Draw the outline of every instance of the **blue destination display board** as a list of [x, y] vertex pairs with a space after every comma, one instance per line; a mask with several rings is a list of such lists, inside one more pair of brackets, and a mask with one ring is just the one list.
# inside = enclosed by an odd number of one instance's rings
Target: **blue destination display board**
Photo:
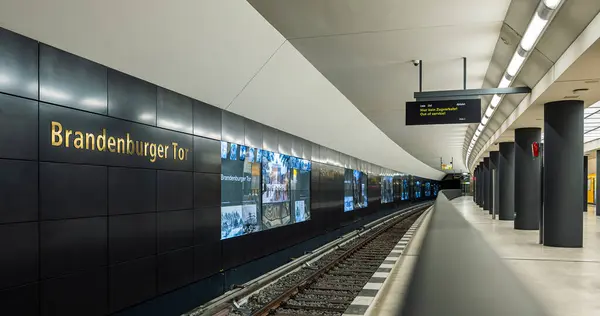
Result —
[[464, 99], [462, 100], [425, 101], [406, 102], [406, 125], [423, 125], [446, 124], [456, 124], [479, 123], [481, 119], [481, 99]]

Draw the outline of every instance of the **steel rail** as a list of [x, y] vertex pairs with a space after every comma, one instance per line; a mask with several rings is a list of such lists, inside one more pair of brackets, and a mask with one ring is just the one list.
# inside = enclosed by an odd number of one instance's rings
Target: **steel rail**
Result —
[[390, 229], [417, 213], [422, 211], [427, 208], [427, 206], [415, 208], [412, 212], [407, 212], [390, 221], [385, 225], [379, 228], [369, 236], [362, 241], [353, 246], [338, 257], [294, 285], [258, 310], [252, 313], [251, 316], [266, 316], [270, 314], [302, 290], [307, 288], [322, 276], [335, 267], [341, 262], [348, 258]]

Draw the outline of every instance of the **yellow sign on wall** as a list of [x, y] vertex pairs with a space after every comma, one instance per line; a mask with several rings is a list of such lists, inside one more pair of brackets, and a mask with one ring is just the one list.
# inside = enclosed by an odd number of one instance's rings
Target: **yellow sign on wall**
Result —
[[190, 148], [181, 148], [177, 142], [172, 142], [169, 144], [159, 144], [151, 142], [138, 141], [134, 141], [128, 132], [124, 137], [107, 136], [107, 129], [102, 129], [101, 133], [97, 134], [63, 129], [61, 122], [51, 121], [51, 144], [55, 147], [72, 147], [76, 149], [115, 153], [133, 156], [135, 155], [148, 158], [150, 162], [154, 162], [158, 159], [170, 159], [183, 161], [188, 159]]

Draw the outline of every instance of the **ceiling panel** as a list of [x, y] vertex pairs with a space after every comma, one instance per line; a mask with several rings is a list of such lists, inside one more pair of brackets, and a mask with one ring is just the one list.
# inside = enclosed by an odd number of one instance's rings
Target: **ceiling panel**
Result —
[[41, 41], [172, 90], [219, 107], [226, 107], [286, 39], [266, 21], [245, 1], [197, 0], [180, 0], [175, 6], [171, 1], [155, 0], [109, 0], [97, 1], [63, 0], [44, 1], [34, 0], [2, 0], [0, 7], [0, 26]]
[[[289, 39], [309, 37], [325, 36], [394, 30], [442, 27], [453, 25], [466, 25], [492, 21], [502, 21], [506, 13], [510, 0], [495, 0], [484, 4], [479, 0], [455, 0], [451, 1], [437, 0], [404, 1], [392, 0], [293, 0], [248, 0], [269, 22]], [[460, 19], [455, 18], [460, 15]]]
[[[594, 0], [566, 0], [551, 23], [517, 77], [512, 86], [524, 86], [534, 87], [539, 81], [551, 68], [558, 59], [596, 16], [600, 10], [600, 1]], [[564, 85], [555, 89], [550, 89], [534, 102], [538, 104], [565, 99], [565, 96], [573, 95], [572, 90], [579, 88], [590, 88], [590, 92], [584, 95], [580, 95], [576, 99], [586, 100], [586, 105], [596, 99], [598, 91], [594, 85], [598, 83], [599, 73], [594, 67], [580, 63], [576, 63], [567, 70], [558, 80], [563, 82], [553, 84]], [[502, 29], [501, 40], [508, 42], [507, 46], [516, 45], [524, 31], [539, 1], [529, 0], [516, 0], [511, 3], [505, 22], [509, 30]], [[491, 120], [499, 124], [488, 124], [494, 135], [523, 99], [522, 95], [506, 96]], [[540, 117], [528, 116], [524, 119], [519, 119], [514, 123], [521, 127], [543, 125], [543, 111]], [[495, 60], [501, 57], [507, 64], [510, 59], [514, 50], [507, 56], [500, 56], [495, 53], [489, 68], [492, 69], [500, 63]], [[600, 58], [600, 54], [596, 49], [596, 53], [585, 53], [597, 55], [585, 57], [588, 62], [597, 63]], [[489, 137], [481, 137], [477, 142], [483, 144], [489, 142]], [[469, 131], [466, 135], [465, 143], [469, 143], [473, 133]], [[493, 82], [489, 77], [491, 69], [488, 73], [484, 82]], [[473, 150], [471, 159], [478, 154], [478, 150]], [[498, 70], [494, 69], [496, 77], [501, 75]], [[569, 83], [565, 81], [574, 81]]]
[[270, 60], [270, 61], [230, 106], [230, 110], [236, 113], [255, 120], [260, 118], [262, 122], [291, 134], [300, 135], [310, 141], [314, 141], [331, 148], [337, 153], [339, 151], [379, 165], [429, 178], [439, 178], [443, 173], [436, 171], [412, 156], [397, 145], [370, 121], [341, 93], [320, 73], [287, 41]]
[[440, 169], [440, 157], [447, 161], [453, 158], [455, 168], [465, 169], [462, 157], [464, 138], [468, 125], [422, 126], [405, 126], [405, 101], [413, 101], [413, 94], [418, 88], [418, 68], [412, 65], [412, 59], [421, 59], [423, 64], [423, 91], [458, 89], [463, 87], [462, 57], [467, 57], [468, 63], [467, 78], [467, 88], [481, 88], [510, 0], [504, 0], [484, 3], [478, 0], [433, 0], [411, 1], [383, 0], [376, 1], [358, 0], [288, 0], [284, 1], [264, 0], [250, 0], [253, 6], [273, 25], [285, 35], [298, 50], [370, 120], [398, 145], [420, 160], [435, 168]]

